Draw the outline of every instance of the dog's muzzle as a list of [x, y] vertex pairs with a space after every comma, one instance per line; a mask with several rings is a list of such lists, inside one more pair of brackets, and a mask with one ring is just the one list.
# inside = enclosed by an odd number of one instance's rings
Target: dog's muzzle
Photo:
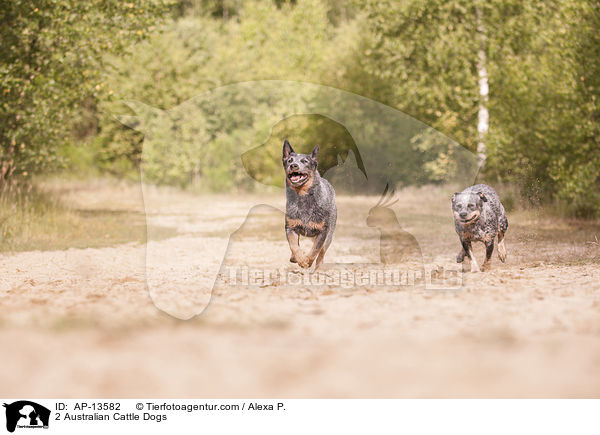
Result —
[[304, 183], [308, 178], [308, 174], [301, 172], [297, 171], [293, 171], [288, 174], [288, 178], [291, 183], [295, 185], [298, 185]]
[[457, 214], [459, 213], [455, 213], [455, 217], [458, 222], [464, 225], [473, 223], [480, 217], [480, 213], [479, 212], [475, 212], [470, 216], [464, 218]]

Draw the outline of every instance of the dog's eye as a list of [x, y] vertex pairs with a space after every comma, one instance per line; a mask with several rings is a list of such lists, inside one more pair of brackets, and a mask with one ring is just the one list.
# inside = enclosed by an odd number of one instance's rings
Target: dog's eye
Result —
[[302, 159], [301, 162], [305, 164], [308, 162], [306, 159]]
[[293, 159], [289, 158], [291, 159], [288, 159], [288, 163], [292, 163]]
[[472, 209], [476, 206], [472, 203], [471, 203], [467, 206], [471, 209]]

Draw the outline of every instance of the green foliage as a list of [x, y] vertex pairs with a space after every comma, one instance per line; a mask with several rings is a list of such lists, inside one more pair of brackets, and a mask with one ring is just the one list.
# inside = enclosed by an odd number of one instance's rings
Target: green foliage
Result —
[[[244, 169], [239, 163], [239, 154], [265, 142], [274, 124], [290, 115], [275, 102], [254, 94], [217, 94], [222, 104], [231, 108], [226, 112], [211, 111], [210, 100], [196, 100], [204, 107], [170, 111], [198, 95], [221, 86], [253, 80], [281, 79], [318, 83], [354, 92], [394, 107], [431, 126], [474, 152], [478, 143], [477, 118], [480, 101], [478, 83], [479, 50], [484, 49], [490, 87], [489, 102], [490, 123], [483, 179], [513, 185], [529, 202], [563, 201], [573, 215], [589, 217], [600, 213], [600, 4], [584, 0], [553, 0], [545, 2], [522, 2], [515, 0], [369, 0], [365, 2], [337, 0], [179, 0], [174, 3], [174, 15], [167, 14], [171, 0], [142, 0], [130, 3], [105, 0], [36, 0], [32, 2], [0, 0], [2, 20], [0, 55], [0, 185], [15, 177], [23, 179], [67, 160], [72, 167], [88, 167], [121, 175], [134, 173], [143, 161], [146, 181], [224, 191], [243, 186]], [[443, 182], [460, 167], [459, 157], [448, 142], [417, 128], [405, 130], [403, 138], [365, 121], [365, 134], [378, 138], [360, 149], [376, 160], [386, 178], [401, 185]], [[348, 132], [326, 119], [299, 117], [280, 125], [270, 141], [281, 140], [281, 133], [310, 148], [316, 143], [348, 143]], [[142, 132], [123, 126], [113, 115], [132, 113], [120, 100], [140, 101], [165, 111], [147, 115], [161, 124], [155, 129]], [[279, 150], [272, 144], [273, 161], [249, 155], [247, 161], [268, 184], [278, 183]], [[302, 101], [320, 98], [319, 93], [286, 96], [287, 107], [302, 107]], [[187, 119], [198, 110], [208, 115], [203, 119]], [[239, 108], [254, 107], [250, 114]], [[157, 31], [164, 18], [166, 25]]]
[[472, 1], [460, 0], [451, 1], [439, 0], [388, 2], [372, 1], [367, 4], [368, 19], [373, 31], [373, 45], [366, 51], [368, 71], [379, 79], [392, 83], [393, 94], [388, 97], [389, 103], [445, 133], [449, 134], [465, 147], [475, 151], [476, 135], [476, 121], [478, 101], [477, 72], [475, 67], [477, 59], [476, 5]]
[[[103, 101], [99, 110], [103, 113], [97, 158], [105, 168], [114, 169], [124, 158], [138, 165], [141, 141], [139, 133], [123, 126], [112, 115], [125, 112], [118, 99], [142, 101], [151, 106], [167, 109], [177, 106], [206, 91], [231, 83], [269, 79], [297, 80], [318, 82], [334, 66], [341, 35], [338, 28], [332, 27], [328, 17], [329, 9], [321, 0], [308, 0], [295, 4], [283, 2], [247, 2], [238, 12], [238, 20], [215, 20], [211, 15], [188, 15], [171, 23], [164, 33], [155, 35], [139, 45], [129, 58], [114, 56], [108, 60], [114, 68], [106, 74], [106, 84], [115, 96], [114, 101]], [[206, 141], [206, 146], [202, 146], [202, 156], [190, 155], [191, 149], [170, 149], [170, 157], [165, 155], [167, 145], [162, 145], [153, 139], [156, 146], [149, 147], [144, 166], [148, 181], [184, 185], [195, 180], [210, 188], [217, 186], [219, 190], [225, 189], [230, 182], [243, 176], [230, 162], [239, 159], [239, 153], [261, 144], [265, 140], [270, 127], [258, 114], [272, 112], [271, 107], [278, 102], [267, 102], [249, 92], [247, 96], [230, 95], [225, 92], [218, 98], [231, 102], [228, 113], [219, 114], [200, 108], [209, 117], [202, 126], [199, 120], [173, 120], [193, 126], [193, 131], [176, 131], [177, 137], [169, 141], [169, 147], [188, 147], [183, 143], [188, 139], [190, 144]], [[257, 107], [254, 113], [245, 113], [235, 108], [243, 106]], [[164, 125], [162, 129], [165, 142], [173, 132]], [[169, 168], [168, 173], [161, 173], [161, 166], [166, 164]], [[182, 159], [180, 163], [163, 159]], [[185, 112], [177, 115], [186, 118]], [[246, 104], [235, 100], [242, 98]]]
[[[483, 28], [490, 87], [489, 101], [490, 129], [487, 139], [488, 157], [483, 175], [487, 180], [514, 183], [528, 200], [538, 203], [552, 199], [565, 200], [573, 213], [580, 216], [590, 216], [600, 213], [599, 78], [600, 43], [597, 30], [600, 25], [600, 5], [596, 2], [573, 0], [556, 0], [548, 2], [437, 0], [393, 2], [373, 1], [367, 3], [368, 22], [373, 30], [364, 61], [370, 73], [391, 85], [388, 102], [454, 138], [465, 147], [475, 151], [477, 141], [478, 81], [478, 51], [481, 47], [480, 33]], [[445, 150], [424, 141], [419, 146], [430, 155], [423, 168], [434, 178], [452, 169], [452, 159]]]
[[556, 1], [529, 6], [519, 22], [509, 23], [519, 37], [518, 44], [499, 48], [492, 71], [490, 109], [492, 124], [490, 132], [490, 149], [488, 175], [519, 185], [525, 196], [536, 202], [552, 199], [564, 201], [571, 214], [589, 217], [600, 214], [600, 137], [599, 64], [600, 46], [597, 31], [600, 21], [600, 6], [589, 2], [579, 1]]
[[14, 178], [22, 178], [58, 164], [56, 151], [59, 145], [69, 141], [84, 101], [107, 96], [102, 79], [102, 56], [107, 53], [124, 53], [125, 48], [133, 42], [142, 40], [146, 35], [155, 31], [157, 18], [164, 14], [168, 5], [162, 0], [143, 0], [128, 2], [85, 0], [0, 0], [0, 19], [3, 23], [0, 33], [0, 159], [0, 189]]

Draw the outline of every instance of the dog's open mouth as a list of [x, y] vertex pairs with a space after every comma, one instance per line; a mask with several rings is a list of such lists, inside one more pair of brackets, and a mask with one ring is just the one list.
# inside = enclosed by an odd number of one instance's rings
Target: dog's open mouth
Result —
[[479, 213], [475, 213], [474, 215], [469, 218], [464, 219], [460, 219], [460, 222], [464, 224], [468, 224], [472, 223], [478, 219], [480, 215]]
[[299, 172], [292, 172], [288, 174], [288, 178], [292, 184], [300, 184], [307, 180], [308, 178], [308, 174]]

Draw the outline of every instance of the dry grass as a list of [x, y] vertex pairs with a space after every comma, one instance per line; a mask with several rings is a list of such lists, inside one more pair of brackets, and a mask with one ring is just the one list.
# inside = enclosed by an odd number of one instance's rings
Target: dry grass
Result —
[[[101, 247], [134, 242], [143, 243], [146, 239], [146, 224], [144, 210], [140, 205], [139, 184], [109, 180], [85, 181], [67, 184], [58, 178], [44, 182], [39, 182], [26, 191], [0, 195], [0, 252], [16, 252], [38, 250], [42, 251], [75, 248]], [[168, 237], [175, 233], [166, 229], [154, 228], [155, 233]]]

